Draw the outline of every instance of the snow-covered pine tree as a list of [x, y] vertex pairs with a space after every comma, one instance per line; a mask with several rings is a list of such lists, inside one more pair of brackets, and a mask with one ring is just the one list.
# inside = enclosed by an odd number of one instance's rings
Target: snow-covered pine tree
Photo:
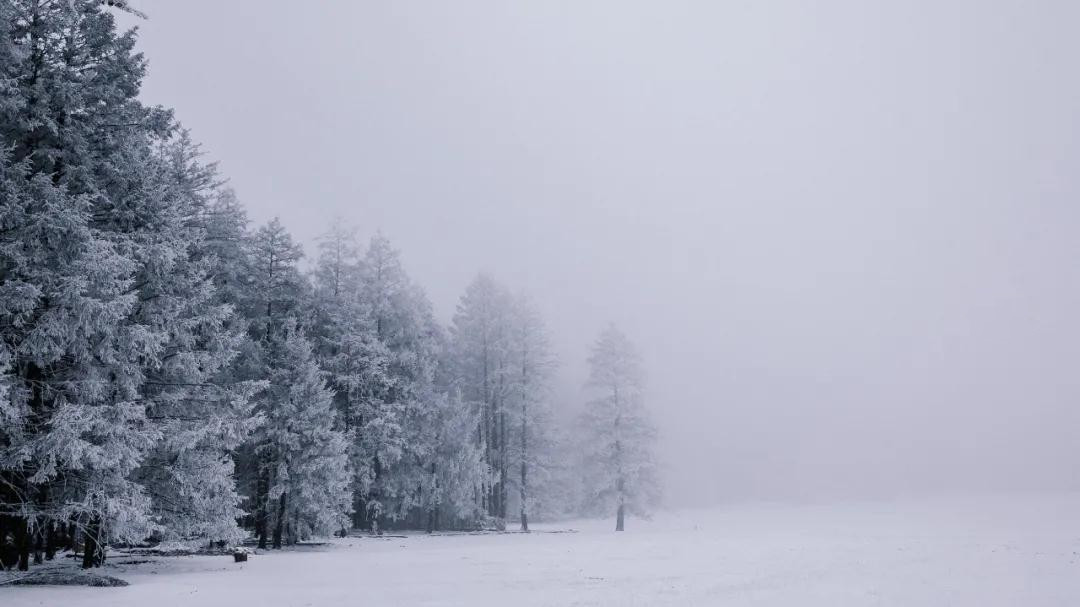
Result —
[[351, 507], [348, 447], [345, 434], [336, 427], [332, 393], [326, 386], [322, 371], [318, 368], [311, 344], [292, 318], [287, 318], [282, 327], [282, 344], [274, 354], [265, 420], [260, 432], [265, 441], [260, 447], [272, 462], [268, 496], [272, 505], [273, 547], [279, 549], [284, 541], [290, 544], [314, 534], [326, 534], [341, 529], [347, 522]]
[[658, 501], [659, 493], [653, 449], [656, 433], [642, 399], [643, 380], [640, 359], [632, 343], [618, 328], [611, 324], [600, 334], [589, 357], [590, 373], [586, 386], [597, 395], [587, 403], [581, 421], [583, 432], [582, 467], [586, 474], [588, 507], [609, 512], [616, 510], [616, 531], [623, 531], [626, 512], [646, 516]]
[[0, 258], [3, 262], [0, 316], [6, 362], [7, 398], [2, 408], [0, 467], [5, 490], [3, 527], [13, 527], [20, 544], [20, 569], [27, 569], [31, 538], [43, 530], [70, 523], [83, 531], [89, 548], [87, 565], [98, 564], [101, 536], [138, 539], [150, 529], [146, 493], [127, 479], [158, 435], [145, 416], [138, 393], [143, 379], [139, 355], [152, 355], [160, 344], [156, 336], [124, 323], [135, 305], [131, 276], [136, 264], [119, 254], [102, 233], [89, 225], [90, 205], [86, 196], [72, 196], [48, 174], [31, 174], [25, 161], [4, 167], [5, 195], [0, 203]]
[[554, 428], [549, 399], [551, 375], [555, 363], [544, 322], [533, 302], [523, 295], [514, 298], [511, 321], [509, 374], [512, 386], [507, 395], [507, 406], [511, 422], [507, 452], [511, 473], [509, 483], [516, 488], [521, 529], [528, 532], [529, 513], [540, 491], [551, 481], [553, 438]]
[[[295, 319], [306, 293], [306, 283], [297, 266], [304, 253], [276, 217], [256, 232], [249, 241], [247, 262], [250, 279], [243, 300], [248, 318], [250, 349], [242, 355], [236, 374], [240, 378], [254, 380], [272, 378], [278, 370], [275, 366], [284, 360], [285, 325], [288, 319]], [[267, 548], [271, 522], [270, 487], [279, 464], [278, 455], [270, 435], [272, 429], [264, 425], [257, 429], [248, 448], [243, 449], [241, 468], [254, 478], [252, 496], [255, 530], [260, 548]], [[269, 420], [281, 404], [272, 392], [266, 392], [257, 399], [256, 413]]]
[[[8, 395], [0, 456], [0, 474], [15, 499], [6, 502], [0, 525], [13, 525], [22, 545], [21, 566], [26, 567], [28, 542], [50, 544], [57, 528], [80, 529], [85, 540], [84, 567], [100, 564], [106, 540], [141, 539], [152, 528], [147, 493], [130, 476], [161, 433], [146, 415], [145, 373], [163, 359], [168, 333], [140, 322], [140, 276], [157, 235], [140, 211], [157, 203], [140, 198], [146, 191], [125, 192], [124, 183], [143, 181], [151, 152], [149, 141], [164, 136], [170, 120], [166, 112], [144, 108], [135, 97], [146, 66], [133, 50], [134, 34], [117, 35], [113, 17], [95, 2], [10, 0], [6, 33], [16, 48], [14, 64], [5, 65], [7, 95], [0, 131], [0, 147], [6, 151], [4, 173], [13, 193], [0, 201], [0, 264], [2, 340], [6, 350]], [[139, 161], [127, 167], [129, 157]]]
[[421, 477], [415, 504], [423, 515], [422, 521], [428, 533], [450, 526], [476, 527], [486, 514], [481, 507], [478, 496], [490, 482], [490, 476], [482, 448], [475, 439], [477, 425], [479, 421], [478, 412], [463, 402], [456, 390], [435, 393], [424, 410], [423, 423], [415, 427], [415, 441], [411, 447], [419, 456]]
[[231, 305], [234, 311], [229, 324], [242, 332], [247, 331], [250, 318], [256, 315], [252, 308], [251, 296], [253, 292], [251, 286], [253, 278], [250, 268], [250, 248], [252, 236], [249, 231], [249, 220], [245, 209], [238, 199], [234, 191], [228, 188], [217, 188], [209, 206], [205, 219], [206, 234], [202, 245], [206, 255], [214, 258], [213, 280], [219, 301]]
[[480, 274], [470, 284], [458, 304], [451, 330], [451, 354], [455, 380], [465, 400], [476, 409], [479, 422], [475, 440], [484, 452], [484, 460], [490, 470], [490, 479], [479, 497], [483, 509], [497, 528], [504, 528], [507, 513], [509, 420], [506, 403], [512, 388], [511, 340], [512, 298], [507, 290], [488, 275]]
[[275, 342], [275, 335], [280, 335], [285, 318], [296, 316], [303, 303], [309, 287], [299, 269], [298, 263], [303, 257], [303, 251], [277, 217], [258, 229], [249, 241], [248, 270], [250, 277], [248, 299], [250, 310], [252, 336], [267, 346]]
[[328, 382], [333, 392], [338, 421], [349, 443], [350, 465], [353, 475], [351, 482], [355, 526], [360, 526], [366, 518], [367, 501], [374, 483], [374, 461], [379, 441], [375, 439], [376, 430], [397, 429], [397, 419], [386, 420], [387, 415], [395, 413], [373, 403], [382, 403], [390, 392], [393, 380], [389, 372], [390, 351], [377, 338], [368, 308], [361, 299], [362, 258], [354, 230], [336, 220], [319, 241], [319, 257], [312, 275], [313, 293], [312, 334], [321, 368], [326, 372]]
[[[219, 196], [215, 165], [201, 163], [201, 151], [184, 130], [175, 137], [161, 145], [141, 183], [114, 177], [113, 184], [125, 183], [127, 195], [116, 197], [126, 204], [128, 215], [142, 214], [139, 224], [128, 220], [128, 235], [142, 267], [137, 276], [140, 299], [134, 321], [168, 334], [163, 357], [149, 366], [144, 390], [150, 419], [159, 427], [164, 438], [146, 457], [135, 478], [148, 489], [161, 536], [172, 539], [237, 540], [241, 535], [235, 521], [242, 515], [231, 454], [248, 436], [257, 422], [251, 417], [252, 395], [262, 387], [259, 381], [237, 381], [229, 371], [244, 336], [243, 325], [233, 324], [234, 308], [220, 297], [213, 279], [226, 266], [207, 242], [211, 201]], [[128, 158], [125, 167], [138, 166], [141, 155]], [[146, 229], [154, 232], [140, 237]]]
[[376, 234], [371, 240], [361, 264], [361, 304], [380, 349], [378, 375], [370, 374], [363, 396], [360, 400], [358, 442], [363, 458], [358, 472], [361, 476], [362, 522], [376, 527], [381, 516], [394, 521], [407, 517], [419, 504], [423, 476], [424, 430], [436, 397], [433, 384], [442, 336], [427, 297], [409, 278], [402, 265], [399, 253], [382, 234]]

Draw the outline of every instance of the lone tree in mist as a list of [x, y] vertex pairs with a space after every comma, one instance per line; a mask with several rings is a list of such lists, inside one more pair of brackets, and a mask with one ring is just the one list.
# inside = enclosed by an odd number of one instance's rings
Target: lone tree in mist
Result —
[[656, 432], [647, 414], [642, 397], [642, 374], [639, 356], [630, 340], [612, 324], [601, 333], [594, 345], [589, 359], [590, 375], [585, 387], [597, 395], [587, 403], [582, 419], [583, 449], [587, 506], [610, 512], [611, 507], [616, 509], [616, 531], [623, 531], [626, 512], [646, 516], [659, 497], [653, 450]]

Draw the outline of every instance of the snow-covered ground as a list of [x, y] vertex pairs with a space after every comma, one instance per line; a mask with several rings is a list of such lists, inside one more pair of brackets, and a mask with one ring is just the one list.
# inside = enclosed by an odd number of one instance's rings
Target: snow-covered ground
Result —
[[246, 564], [235, 564], [227, 557], [164, 558], [138, 565], [113, 565], [108, 572], [132, 582], [127, 588], [0, 587], [0, 603], [6, 607], [69, 605], [73, 607], [270, 606], [610, 605], [783, 605], [1009, 606], [1080, 605], [1080, 495], [917, 500], [818, 506], [752, 505], [662, 514], [650, 522], [631, 519], [626, 533], [614, 534], [611, 521], [538, 526], [546, 531], [570, 527], [577, 533], [553, 533], [347, 538], [323, 547], [256, 555]]

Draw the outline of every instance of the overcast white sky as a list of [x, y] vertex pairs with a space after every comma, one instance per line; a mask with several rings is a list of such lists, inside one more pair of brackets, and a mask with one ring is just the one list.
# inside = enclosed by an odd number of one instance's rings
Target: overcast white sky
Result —
[[563, 361], [560, 396], [577, 400], [588, 342], [609, 319], [619, 323], [641, 347], [649, 370], [650, 404], [662, 426], [672, 502], [999, 489], [1080, 488], [1080, 93], [1080, 3], [1069, 1], [626, 1], [285, 2], [262, 0], [130, 0], [151, 17], [139, 27], [151, 68], [143, 97], [172, 107], [212, 154], [259, 223], [277, 215], [308, 244], [339, 214], [367, 235], [380, 227], [402, 251], [409, 270], [448, 320], [460, 291], [480, 268], [533, 295], [545, 313]]

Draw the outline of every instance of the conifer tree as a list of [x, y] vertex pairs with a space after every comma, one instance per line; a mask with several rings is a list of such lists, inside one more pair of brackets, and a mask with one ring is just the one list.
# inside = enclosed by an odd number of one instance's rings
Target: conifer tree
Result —
[[358, 469], [363, 506], [363, 516], [374, 527], [383, 516], [396, 520], [406, 517], [418, 504], [423, 472], [422, 455], [426, 448], [421, 442], [436, 396], [433, 384], [441, 338], [441, 333], [426, 295], [410, 280], [403, 267], [399, 253], [382, 234], [376, 234], [371, 240], [360, 266], [360, 302], [377, 345], [372, 352], [372, 372], [367, 374], [359, 402], [357, 436], [361, 459]]
[[589, 359], [590, 373], [586, 386], [597, 396], [588, 402], [581, 420], [584, 436], [582, 454], [590, 509], [616, 511], [616, 531], [624, 530], [626, 513], [647, 515], [658, 499], [659, 491], [652, 449], [656, 434], [642, 400], [642, 372], [639, 356], [629, 339], [613, 325], [609, 325], [598, 337]]
[[283, 541], [294, 543], [315, 533], [326, 534], [339, 529], [347, 522], [350, 509], [348, 447], [345, 435], [335, 427], [332, 395], [316, 362], [311, 344], [292, 319], [286, 319], [283, 328], [283, 343], [273, 362], [268, 399], [272, 405], [266, 408], [265, 420], [260, 432], [266, 441], [259, 447], [270, 455], [271, 466], [268, 497], [273, 507], [273, 548], [280, 548]]
[[544, 488], [550, 482], [554, 465], [552, 459], [554, 426], [551, 415], [549, 397], [551, 374], [555, 366], [544, 322], [534, 304], [526, 296], [517, 296], [513, 302], [510, 331], [509, 377], [512, 384], [507, 396], [507, 407], [511, 423], [508, 442], [506, 446], [509, 466], [515, 474], [510, 475], [509, 484], [516, 487], [521, 530], [528, 531], [529, 512]]
[[172, 124], [167, 112], [143, 107], [135, 97], [146, 66], [133, 50], [134, 34], [117, 34], [112, 15], [95, 2], [15, 1], [5, 30], [17, 48], [14, 64], [5, 65], [7, 96], [0, 146], [7, 150], [4, 171], [13, 192], [1, 201], [2, 318], [9, 402], [0, 455], [0, 473], [14, 498], [3, 514], [3, 524], [15, 526], [25, 569], [29, 543], [38, 546], [60, 526], [79, 529], [85, 539], [84, 567], [100, 564], [109, 539], [140, 539], [154, 529], [147, 490], [131, 478], [162, 431], [146, 413], [155, 396], [148, 388], [147, 377], [169, 354], [170, 334], [162, 321], [176, 310], [148, 310], [145, 279], [155, 274], [163, 259], [183, 253], [157, 223], [174, 212], [152, 186], [157, 176], [152, 142], [167, 137]]
[[[183, 539], [238, 540], [241, 497], [236, 490], [231, 452], [245, 440], [256, 424], [251, 418], [252, 396], [261, 388], [261, 381], [238, 381], [228, 373], [245, 335], [232, 321], [235, 309], [221, 299], [213, 279], [223, 265], [207, 243], [210, 202], [219, 194], [215, 166], [201, 162], [201, 152], [185, 130], [180, 133], [162, 146], [154, 158], [156, 168], [127, 206], [133, 210], [142, 201], [154, 201], [144, 211], [148, 233], [140, 256], [145, 260], [137, 279], [141, 287], [136, 322], [168, 334], [164, 357], [148, 369], [145, 392], [149, 414], [164, 438], [142, 464], [137, 479], [151, 491], [153, 512], [164, 537]], [[128, 166], [136, 166], [137, 158], [130, 158]]]
[[490, 479], [479, 497], [483, 509], [498, 528], [504, 527], [507, 513], [508, 466], [507, 449], [509, 434], [507, 399], [512, 390], [511, 337], [512, 299], [508, 291], [487, 274], [480, 274], [467, 288], [459, 303], [453, 320], [451, 346], [456, 381], [464, 398], [477, 411], [478, 423], [475, 441], [482, 448]]
[[377, 431], [386, 427], [386, 408], [372, 406], [387, 398], [392, 381], [389, 371], [389, 351], [377, 338], [368, 307], [361, 297], [363, 267], [355, 232], [337, 222], [321, 237], [319, 245], [320, 254], [312, 276], [314, 290], [313, 305], [313, 332], [321, 367], [326, 371], [329, 384], [333, 391], [338, 421], [349, 442], [350, 465], [353, 475], [351, 481], [355, 525], [359, 526], [365, 521], [374, 482], [375, 454], [380, 441], [376, 439]]
[[[248, 268], [251, 278], [248, 291], [244, 298], [247, 305], [249, 335], [252, 348], [242, 360], [242, 368], [238, 370], [239, 377], [252, 380], [269, 379], [281, 371], [276, 366], [287, 360], [284, 351], [287, 323], [295, 324], [296, 315], [301, 307], [306, 285], [297, 265], [304, 253], [276, 217], [252, 236], [249, 246]], [[260, 548], [266, 548], [270, 539], [272, 510], [270, 490], [279, 466], [281, 454], [272, 438], [273, 427], [265, 424], [255, 431], [251, 452], [254, 461], [244, 466], [255, 476], [253, 499], [255, 530]], [[256, 411], [264, 421], [277, 415], [276, 410], [283, 405], [280, 391], [267, 391], [259, 397]]]

